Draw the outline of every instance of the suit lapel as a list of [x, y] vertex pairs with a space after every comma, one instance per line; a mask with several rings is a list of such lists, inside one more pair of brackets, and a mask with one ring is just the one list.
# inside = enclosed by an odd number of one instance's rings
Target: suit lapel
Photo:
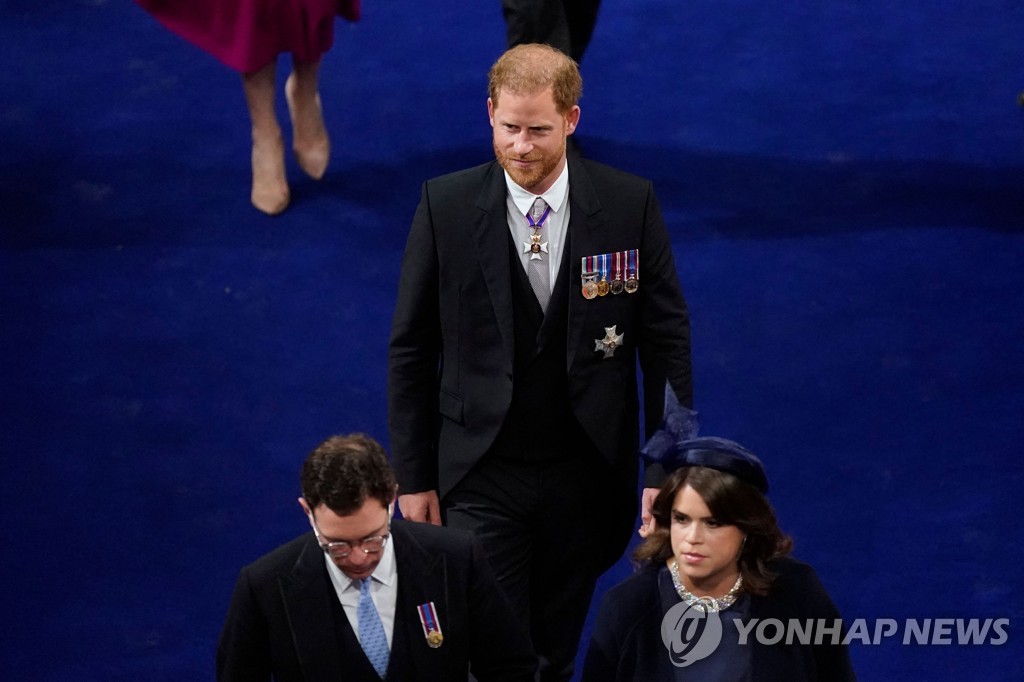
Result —
[[[505, 177], [500, 165], [495, 161], [486, 172], [476, 204], [481, 213], [473, 230], [482, 270], [509, 362], [514, 356], [513, 310], [508, 245], [508, 232]], [[568, 158], [570, 173], [569, 197], [571, 214], [567, 238], [568, 246], [568, 260], [560, 269], [559, 279], [565, 274], [568, 278], [568, 319], [566, 369], [571, 369], [578, 348], [587, 310], [583, 305], [584, 299], [576, 293], [576, 286], [581, 277], [581, 257], [599, 253], [599, 236], [606, 229], [600, 199], [582, 163], [571, 154]]]
[[291, 573], [280, 579], [280, 589], [292, 631], [296, 649], [303, 675], [307, 679], [339, 679], [342, 675], [341, 655], [337, 648], [330, 600], [334, 593], [327, 571], [323, 554], [311, 532], [309, 539], [298, 558]]
[[416, 607], [427, 602], [434, 602], [442, 631], [446, 633], [447, 619], [449, 613], [445, 555], [438, 553], [428, 553], [403, 524], [396, 522], [392, 531], [395, 535], [395, 553], [398, 569], [398, 595], [395, 628], [403, 628], [408, 647], [411, 669], [424, 679], [441, 679], [444, 671], [448, 669], [448, 653], [451, 648], [443, 643], [437, 650], [426, 646], [424, 633]]
[[581, 258], [600, 253], [598, 237], [606, 228], [598, 195], [582, 163], [571, 154], [568, 158], [569, 168], [569, 198], [571, 209], [569, 232], [569, 249], [568, 318], [566, 368], [570, 371], [577, 351], [580, 347], [582, 331], [588, 309], [584, 305], [586, 301], [577, 291], [582, 275]]
[[507, 219], [506, 198], [507, 190], [501, 166], [495, 161], [486, 173], [476, 204], [481, 213], [473, 230], [481, 266], [508, 359], [511, 364], [514, 353], [514, 337], [508, 247], [509, 231]]

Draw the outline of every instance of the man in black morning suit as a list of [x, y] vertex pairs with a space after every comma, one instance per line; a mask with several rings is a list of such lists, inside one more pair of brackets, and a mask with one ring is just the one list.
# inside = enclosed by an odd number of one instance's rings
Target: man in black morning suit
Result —
[[[491, 67], [488, 106], [497, 161], [428, 181], [412, 224], [404, 257], [389, 352], [389, 415], [392, 453], [399, 482], [399, 505], [405, 518], [472, 530], [480, 540], [508, 597], [530, 628], [543, 679], [568, 680], [596, 579], [624, 552], [637, 511], [638, 427], [637, 356], [642, 367], [648, 432], [659, 425], [666, 379], [684, 403], [690, 403], [691, 381], [688, 317], [666, 231], [649, 181], [566, 153], [566, 140], [579, 122], [581, 82], [576, 64], [550, 46], [522, 45], [508, 51]], [[645, 511], [660, 479], [660, 471], [646, 472]]]
[[366, 436], [357, 434], [328, 438], [309, 455], [303, 466], [301, 504], [310, 521], [312, 531], [282, 546], [241, 570], [217, 651], [217, 678], [222, 681], [265, 680], [318, 682], [325, 680], [466, 681], [470, 667], [477, 680], [531, 681], [537, 664], [526, 634], [511, 609], [475, 540], [467, 533], [390, 519], [396, 483], [382, 447]]
[[596, 25], [600, 0], [502, 0], [502, 8], [507, 27], [507, 43], [509, 48], [526, 43], [543, 43], [553, 46], [568, 55], [577, 62], [581, 62]]

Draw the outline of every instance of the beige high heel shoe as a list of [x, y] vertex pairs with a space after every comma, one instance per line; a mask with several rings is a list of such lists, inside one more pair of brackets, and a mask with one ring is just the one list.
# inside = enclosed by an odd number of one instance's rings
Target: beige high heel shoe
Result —
[[301, 110], [294, 96], [294, 74], [288, 77], [285, 87], [285, 92], [293, 128], [293, 151], [300, 167], [307, 175], [316, 180], [320, 180], [324, 175], [330, 159], [330, 140], [323, 119], [319, 93], [315, 97], [312, 107], [305, 103]]
[[283, 139], [279, 135], [273, 142], [258, 144], [254, 137], [252, 152], [252, 180], [251, 203], [259, 210], [271, 216], [281, 213], [289, 204], [290, 194], [285, 175]]

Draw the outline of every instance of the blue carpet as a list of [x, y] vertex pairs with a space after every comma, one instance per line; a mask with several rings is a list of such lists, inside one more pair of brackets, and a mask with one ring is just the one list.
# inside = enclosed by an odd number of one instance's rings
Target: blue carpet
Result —
[[[297, 467], [308, 450], [329, 433], [363, 430], [385, 439], [385, 354], [401, 251], [422, 180], [491, 157], [484, 105], [486, 68], [504, 47], [499, 3], [441, 0], [427, 8], [369, 2], [359, 25], [338, 24], [337, 45], [324, 62], [322, 94], [335, 154], [324, 182], [308, 181], [288, 159], [294, 205], [273, 220], [249, 207], [248, 128], [238, 76], [166, 31], [131, 3], [102, 0], [8, 0], [0, 5], [0, 140], [0, 436], [6, 463], [0, 481], [0, 518], [7, 533], [0, 605], [8, 623], [0, 664], [4, 680], [212, 680], [214, 647], [239, 567], [307, 528], [297, 508]], [[852, 645], [861, 680], [1024, 680], [1022, 565], [1024, 542], [1017, 520], [1024, 474], [1019, 445], [1024, 439], [1024, 113], [1014, 101], [1024, 84], [1024, 8], [1005, 2], [927, 4], [639, 0], [605, 4], [587, 59], [580, 141], [587, 155], [655, 179], [693, 319], [696, 398], [706, 434], [733, 437], [765, 459], [780, 520], [849, 618], [1010, 618], [1009, 641], [1001, 646]], [[624, 560], [602, 580], [602, 589], [629, 574]]]

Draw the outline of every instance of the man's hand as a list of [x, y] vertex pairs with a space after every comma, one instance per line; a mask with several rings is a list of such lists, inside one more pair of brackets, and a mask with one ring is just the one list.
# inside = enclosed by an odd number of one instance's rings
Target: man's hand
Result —
[[638, 532], [640, 536], [646, 538], [655, 530], [656, 523], [651, 513], [652, 505], [660, 490], [659, 488], [644, 488], [642, 493], [641, 504], [641, 526]]
[[398, 502], [403, 518], [409, 521], [430, 523], [436, 525], [441, 525], [440, 509], [437, 491], [432, 490], [423, 492], [399, 495]]

